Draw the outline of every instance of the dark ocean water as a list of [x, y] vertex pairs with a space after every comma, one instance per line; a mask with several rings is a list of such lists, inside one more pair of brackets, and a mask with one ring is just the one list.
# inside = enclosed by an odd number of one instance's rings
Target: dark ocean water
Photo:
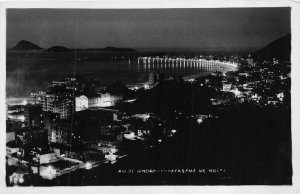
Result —
[[[147, 66], [140, 62], [138, 65], [137, 56], [146, 56], [159, 54], [163, 53], [135, 52], [114, 52], [92, 51], [85, 51], [57, 53], [50, 53], [39, 51], [28, 51], [24, 52], [16, 51], [7, 51], [6, 68], [6, 98], [19, 97], [26, 97], [33, 91], [46, 89], [52, 80], [62, 80], [67, 76], [75, 73], [83, 76], [98, 79], [100, 82], [100, 86], [107, 86], [118, 80], [122, 81], [126, 84], [131, 84], [149, 81], [149, 72], [154, 71], [164, 73], [166, 78], [175, 75], [184, 75], [182, 76], [197, 74], [208, 71], [204, 69], [188, 67], [173, 67], [155, 68]], [[185, 56], [191, 55], [189, 52]]]

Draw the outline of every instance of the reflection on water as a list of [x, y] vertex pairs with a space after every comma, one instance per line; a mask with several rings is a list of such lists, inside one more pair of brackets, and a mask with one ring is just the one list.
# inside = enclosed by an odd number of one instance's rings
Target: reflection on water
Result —
[[82, 76], [94, 78], [100, 80], [100, 86], [106, 86], [118, 80], [120, 80], [127, 84], [139, 83], [148, 81], [150, 72], [155, 71], [159, 73], [164, 73], [166, 78], [175, 75], [181, 75], [185, 76], [189, 75], [198, 74], [209, 71], [224, 70], [217, 67], [201, 67], [195, 62], [169, 61], [151, 61], [145, 63], [139, 60], [138, 61], [139, 52], [129, 53], [115, 53], [88, 51], [78, 51], [76, 61], [74, 58], [74, 52], [62, 53], [30, 52], [12, 52], [8, 51], [7, 56], [7, 70], [6, 74], [7, 78], [6, 85], [6, 97], [27, 97], [31, 91], [45, 89], [52, 80], [59, 80], [68, 75], [72, 75], [74, 71]]

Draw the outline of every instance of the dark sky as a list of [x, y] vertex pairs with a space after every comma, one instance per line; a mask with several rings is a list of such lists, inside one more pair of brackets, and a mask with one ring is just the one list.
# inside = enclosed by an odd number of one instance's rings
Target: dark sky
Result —
[[73, 9], [9, 9], [7, 12], [7, 47], [11, 47], [22, 39], [31, 41], [45, 48], [56, 45], [69, 47], [86, 48], [104, 47], [109, 46], [139, 48], [240, 48], [245, 48], [250, 47], [259, 48], [264, 46], [275, 39], [290, 33], [290, 8], [201, 8], [203, 9], [194, 8], [192, 9], [113, 9], [109, 10], [97, 9], [90, 10], [86, 9], [77, 10]]

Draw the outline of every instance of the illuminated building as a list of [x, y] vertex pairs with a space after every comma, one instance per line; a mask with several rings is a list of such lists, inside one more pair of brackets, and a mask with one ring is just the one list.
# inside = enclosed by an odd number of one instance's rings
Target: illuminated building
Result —
[[43, 111], [49, 111], [53, 113], [59, 113], [61, 118], [64, 119], [70, 118], [72, 113], [73, 105], [72, 98], [72, 94], [66, 92], [57, 94], [52, 93], [48, 93], [41, 91], [40, 91], [36, 93], [31, 93], [30, 102], [30, 104], [35, 105], [39, 105], [42, 107]]
[[51, 86], [52, 88], [57, 87], [61, 87], [67, 90], [74, 90], [72, 89], [76, 90], [79, 88], [77, 88], [79, 85], [78, 81], [77, 83], [76, 80], [77, 82], [76, 78], [70, 77], [66, 77], [64, 81], [52, 81]]
[[51, 165], [47, 166], [41, 166], [40, 169], [40, 174], [39, 174], [42, 178], [51, 180], [55, 178], [57, 175], [58, 171], [55, 167], [54, 169]]
[[65, 120], [59, 120], [61, 121], [57, 121], [52, 124], [48, 134], [49, 137], [49, 141], [53, 143], [57, 143], [66, 144], [70, 143], [71, 137], [70, 127], [70, 123]]
[[6, 143], [10, 142], [11, 141], [15, 141], [15, 132], [7, 132], [6, 135]]
[[231, 83], [226, 82], [224, 83], [223, 84], [222, 90], [225, 91], [229, 91], [231, 89], [232, 85]]
[[47, 164], [58, 160], [57, 155], [54, 153], [47, 153], [43, 154], [39, 154], [38, 156], [39, 160], [38, 160], [40, 164]]
[[80, 111], [88, 108], [89, 104], [89, 101], [87, 97], [83, 95], [82, 96], [76, 97], [75, 98], [75, 111]]
[[73, 99], [73, 95], [74, 91], [77, 91], [82, 89], [82, 85], [80, 83], [76, 82], [76, 78], [70, 78], [66, 77], [64, 81], [52, 81], [52, 82], [47, 92], [43, 91], [34, 92], [30, 94], [30, 98], [29, 103], [33, 105], [39, 105], [41, 106], [43, 111], [49, 111], [53, 113], [59, 113], [61, 118], [64, 119], [70, 118], [73, 110], [74, 101]]
[[48, 141], [51, 142], [52, 129], [56, 127], [58, 123], [58, 122], [62, 121], [60, 119], [60, 115], [58, 113], [44, 112], [44, 129], [48, 131]]
[[102, 93], [100, 97], [96, 97], [90, 98], [88, 100], [88, 107], [107, 107], [114, 106], [115, 104], [123, 99], [123, 96], [119, 95], [112, 95], [108, 93], [104, 93], [103, 95]]
[[280, 93], [276, 94], [277, 98], [282, 102], [284, 98], [284, 96], [285, 96], [283, 92], [278, 92]]
[[14, 113], [9, 113], [7, 114], [7, 118], [11, 120], [12, 121], [19, 122], [17, 121], [24, 122], [25, 120], [25, 118], [24, 113], [20, 112], [12, 112]]
[[132, 115], [132, 117], [137, 118], [139, 118], [143, 120], [143, 121], [147, 121], [150, 117], [154, 117], [153, 114], [149, 113], [145, 113], [143, 114], [138, 114]]
[[[11, 156], [17, 154], [18, 151], [19, 153], [19, 149], [16, 145], [15, 142], [10, 142], [6, 144], [6, 154], [7, 156]], [[14, 162], [10, 161], [11, 164]]]
[[87, 98], [87, 97], [83, 95], [76, 97], [75, 98], [75, 112], [84, 110], [88, 108], [103, 107], [108, 107], [113, 106], [118, 102], [122, 100], [124, 98], [120, 95], [112, 95], [108, 93], [104, 93], [99, 96], [95, 97]]
[[30, 98], [29, 103], [31, 104], [35, 104], [42, 105], [43, 108], [45, 108], [46, 96], [46, 92], [44, 91], [37, 91], [39, 92], [34, 92], [30, 94]]

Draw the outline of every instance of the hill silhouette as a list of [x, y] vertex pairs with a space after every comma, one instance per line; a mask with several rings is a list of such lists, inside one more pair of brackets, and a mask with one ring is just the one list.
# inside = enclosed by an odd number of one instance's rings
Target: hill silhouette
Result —
[[[63, 46], [53, 46], [47, 49], [42, 48], [35, 44], [29, 41], [25, 40], [20, 40], [16, 45], [11, 48], [11, 50], [21, 50], [25, 51], [36, 50], [43, 50], [46, 52], [66, 52], [74, 50], [73, 48], [71, 49], [67, 48]], [[120, 48], [109, 46], [108, 47], [102, 48], [94, 48], [78, 49], [75, 50], [79, 51], [98, 51], [115, 52], [132, 52], [136, 50], [129, 48]]]
[[101, 51], [116, 52], [131, 52], [136, 50], [129, 48], [120, 48], [109, 46], [110, 47], [100, 48], [94, 48], [86, 49], [84, 50], [91, 51]]
[[290, 59], [291, 49], [291, 34], [287, 34], [287, 35], [278, 39], [273, 41], [264, 47], [254, 53], [254, 57], [255, 55], [259, 61], [260, 60], [270, 59], [274, 57], [280, 59]]
[[111, 84], [110, 86], [106, 87], [106, 92], [107, 92], [113, 95], [122, 95], [124, 100], [128, 99], [133, 98], [133, 92], [127, 88], [125, 84], [121, 81], [119, 81], [121, 80], [117, 81]]
[[44, 51], [49, 52], [67, 52], [71, 50], [67, 48], [62, 46], [55, 46], [51, 47]]
[[40, 50], [43, 48], [41, 48], [37, 45], [29, 41], [24, 40], [20, 40], [22, 41], [19, 41], [16, 45], [11, 48], [13, 50]]

